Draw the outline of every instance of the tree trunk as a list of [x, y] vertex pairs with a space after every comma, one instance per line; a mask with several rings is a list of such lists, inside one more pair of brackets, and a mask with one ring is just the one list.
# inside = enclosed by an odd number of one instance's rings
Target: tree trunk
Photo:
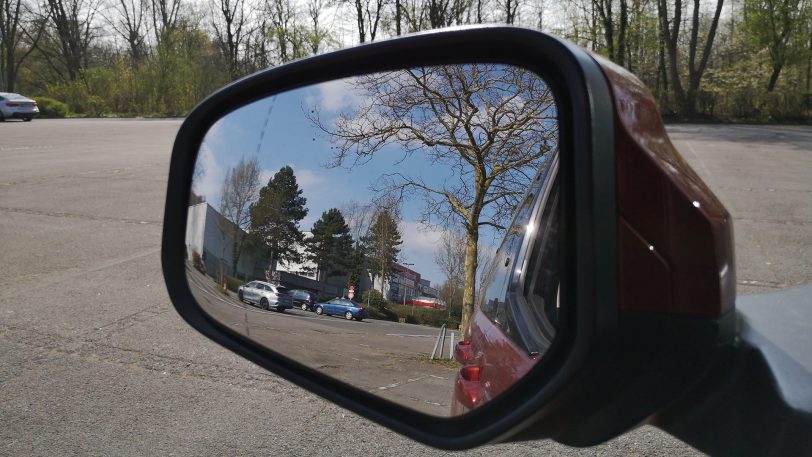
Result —
[[464, 289], [462, 305], [462, 316], [461, 323], [460, 340], [463, 341], [470, 325], [470, 321], [474, 311], [476, 284], [478, 233], [476, 226], [473, 230], [468, 230], [466, 238], [466, 251], [464, 271]]
[[773, 91], [777, 83], [783, 65], [778, 64], [774, 66], [768, 84], [767, 89], [768, 93]]

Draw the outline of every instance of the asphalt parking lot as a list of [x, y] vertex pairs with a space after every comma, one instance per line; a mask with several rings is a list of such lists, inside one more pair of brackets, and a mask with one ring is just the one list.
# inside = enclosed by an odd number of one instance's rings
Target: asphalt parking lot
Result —
[[[355, 387], [429, 414], [440, 416], [450, 416], [454, 381], [459, 366], [448, 359], [454, 338], [448, 332], [442, 345], [438, 343], [439, 328], [386, 321], [368, 318], [360, 322], [346, 319], [342, 316], [329, 316], [294, 308], [281, 313], [240, 302], [235, 294], [218, 290], [212, 278], [188, 266], [187, 275], [191, 292], [209, 315], [235, 332], [306, 366], [326, 373]], [[436, 344], [440, 353], [436, 363], [428, 360]]]
[[[169, 302], [160, 270], [160, 238], [169, 154], [179, 120], [37, 120], [0, 123], [0, 316], [0, 455], [442, 455], [447, 454], [415, 443], [330, 404], [224, 350], [197, 334], [180, 319]], [[734, 215], [739, 294], [763, 292], [812, 282], [812, 128], [808, 127], [693, 125], [670, 126], [673, 141]], [[692, 455], [696, 451], [655, 428], [644, 426], [602, 445], [587, 449], [573, 449], [549, 441], [491, 445], [464, 454], [468, 455]]]

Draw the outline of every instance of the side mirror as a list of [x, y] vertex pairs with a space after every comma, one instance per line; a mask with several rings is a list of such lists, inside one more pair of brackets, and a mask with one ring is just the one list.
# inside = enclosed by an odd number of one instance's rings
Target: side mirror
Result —
[[[497, 440], [551, 437], [569, 445], [594, 445], [640, 424], [685, 391], [709, 368], [718, 347], [733, 340], [735, 281], [730, 220], [726, 211], [671, 146], [648, 90], [631, 75], [569, 43], [535, 31], [503, 27], [457, 29], [398, 38], [302, 60], [247, 77], [206, 98], [182, 124], [173, 150], [164, 226], [162, 262], [170, 295], [180, 315], [201, 333], [238, 354], [327, 399], [412, 438], [436, 447], [459, 449]], [[438, 348], [455, 359], [435, 363]]]

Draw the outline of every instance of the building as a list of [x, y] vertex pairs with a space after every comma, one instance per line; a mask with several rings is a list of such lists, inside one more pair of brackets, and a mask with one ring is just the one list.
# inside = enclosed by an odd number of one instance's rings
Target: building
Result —
[[[347, 296], [346, 277], [331, 277], [325, 282], [316, 281], [316, 265], [312, 262], [305, 260], [299, 263], [279, 261], [273, 269], [268, 255], [261, 255], [246, 248], [242, 251], [235, 271], [232, 264], [233, 254], [232, 246], [235, 227], [242, 238], [248, 234], [241, 230], [207, 203], [203, 202], [189, 207], [186, 231], [186, 243], [187, 261], [193, 264], [195, 254], [200, 257], [206, 274], [219, 280], [222, 274], [240, 279], [244, 281], [259, 280], [276, 282], [286, 287], [309, 290], [325, 297]], [[304, 245], [299, 245], [296, 250], [301, 254], [305, 253]], [[312, 237], [312, 233], [304, 232], [305, 238]], [[360, 286], [368, 288], [369, 280]]]
[[[317, 280], [317, 265], [311, 261], [305, 259], [305, 255], [306, 251], [304, 245], [296, 245], [296, 251], [303, 260], [300, 262], [289, 262], [281, 261], [277, 263], [275, 270], [292, 274], [308, 278], [313, 280]], [[303, 232], [304, 239], [312, 238], [313, 236], [312, 232]]]
[[[269, 269], [270, 263], [268, 259], [262, 258], [247, 250], [242, 251], [235, 272], [233, 266], [233, 250], [232, 246], [235, 224], [227, 219], [207, 203], [203, 202], [189, 207], [186, 231], [186, 246], [187, 260], [191, 263], [195, 254], [201, 257], [207, 274], [213, 277], [218, 277], [223, 274], [243, 280], [264, 279], [265, 271]], [[247, 234], [237, 227], [237, 231], [242, 237]]]
[[[397, 263], [392, 263], [392, 273], [388, 280], [384, 286], [384, 297], [388, 300], [402, 303], [409, 297], [416, 295], [418, 285], [420, 281], [420, 273]], [[381, 278], [375, 278], [375, 288], [380, 290], [381, 282]]]
[[421, 295], [433, 298], [437, 298], [439, 295], [439, 290], [431, 285], [431, 283], [429, 280], [421, 278], [418, 285], [418, 295]]

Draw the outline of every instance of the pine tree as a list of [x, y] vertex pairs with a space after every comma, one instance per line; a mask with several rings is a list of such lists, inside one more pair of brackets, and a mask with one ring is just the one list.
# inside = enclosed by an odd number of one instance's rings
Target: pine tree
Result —
[[381, 294], [385, 295], [384, 285], [387, 279], [392, 276], [392, 264], [397, 260], [402, 242], [397, 220], [392, 215], [388, 209], [383, 209], [377, 213], [367, 235], [362, 238], [362, 244], [368, 261], [368, 265], [373, 278], [377, 277], [381, 278]]
[[329, 276], [343, 275], [351, 264], [353, 247], [349, 228], [340, 210], [333, 208], [321, 214], [321, 218], [314, 223], [312, 230], [313, 236], [305, 241], [308, 259], [317, 265], [317, 278], [321, 281], [325, 281]]
[[306, 200], [302, 195], [291, 167], [285, 165], [269, 180], [268, 184], [259, 190], [259, 200], [250, 208], [251, 220], [251, 236], [255, 241], [267, 247], [270, 251], [272, 271], [276, 269], [277, 261], [296, 262], [301, 260], [297, 247], [303, 240], [303, 235], [299, 227], [299, 222], [307, 215]]

